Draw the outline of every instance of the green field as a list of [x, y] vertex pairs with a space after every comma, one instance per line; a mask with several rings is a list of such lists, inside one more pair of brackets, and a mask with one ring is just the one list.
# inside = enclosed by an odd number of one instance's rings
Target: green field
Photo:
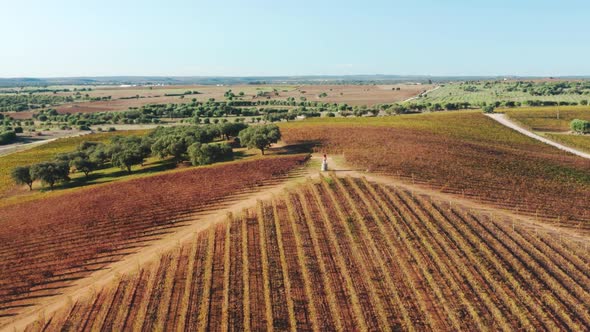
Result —
[[11, 170], [16, 166], [23, 165], [29, 165], [53, 159], [58, 154], [74, 151], [78, 145], [85, 141], [105, 142], [109, 141], [111, 137], [118, 135], [124, 136], [133, 135], [142, 135], [146, 133], [146, 130], [133, 131], [127, 131], [103, 133], [92, 134], [83, 136], [59, 139], [55, 141], [27, 150], [14, 153], [6, 156], [0, 157], [0, 197], [4, 195], [9, 190], [14, 187], [10, 174]]
[[513, 90], [514, 82], [493, 82], [486, 85], [486, 82], [476, 82], [474, 83], [448, 83], [435, 90], [428, 93], [425, 97], [417, 98], [415, 102], [434, 103], [438, 103], [442, 104], [449, 103], [453, 103], [468, 102], [473, 105], [478, 105], [484, 102], [488, 104], [498, 101], [506, 101], [523, 102], [530, 100], [577, 102], [590, 99], [590, 95], [586, 94], [581, 94], [567, 93], [556, 95], [543, 95], [539, 96], [519, 90], [509, 91]]

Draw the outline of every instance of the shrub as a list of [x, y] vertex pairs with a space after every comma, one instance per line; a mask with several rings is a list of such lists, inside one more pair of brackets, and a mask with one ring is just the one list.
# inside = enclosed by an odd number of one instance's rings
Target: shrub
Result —
[[482, 108], [483, 112], [489, 114], [494, 113], [495, 107], [491, 105], [487, 105]]
[[576, 119], [572, 121], [571, 120], [570, 126], [572, 131], [579, 134], [586, 134], [590, 133], [590, 121]]
[[0, 132], [0, 145], [7, 144], [9, 144], [16, 140], [16, 135], [15, 131], [11, 130], [5, 130], [7, 131]]

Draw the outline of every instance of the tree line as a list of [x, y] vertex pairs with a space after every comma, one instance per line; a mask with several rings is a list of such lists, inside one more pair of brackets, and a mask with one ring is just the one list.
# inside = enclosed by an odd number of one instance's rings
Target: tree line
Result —
[[156, 156], [162, 159], [169, 159], [174, 162], [190, 161], [192, 165], [204, 165], [222, 161], [232, 160], [234, 156], [231, 139], [245, 147], [260, 149], [262, 154], [272, 144], [277, 142], [281, 136], [279, 128], [275, 125], [265, 125], [249, 126], [243, 123], [228, 123], [205, 126], [189, 126], [159, 127], [145, 136], [114, 136], [108, 144], [87, 141], [82, 143], [72, 152], [56, 155], [53, 160], [30, 165], [18, 166], [13, 169], [11, 174], [14, 181], [20, 185], [28, 185], [31, 191], [34, 180], [38, 180], [53, 189], [55, 184], [70, 181], [70, 171], [83, 172], [86, 179], [95, 171], [109, 166], [118, 167], [131, 173], [133, 165], [142, 165], [149, 156]]

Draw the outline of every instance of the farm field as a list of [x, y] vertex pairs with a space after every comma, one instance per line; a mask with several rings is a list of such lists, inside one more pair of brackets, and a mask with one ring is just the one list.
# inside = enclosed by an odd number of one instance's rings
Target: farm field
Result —
[[559, 108], [555, 107], [522, 108], [518, 109], [511, 109], [504, 111], [507, 116], [534, 131], [545, 132], [566, 132], [570, 131], [570, 122], [575, 119], [588, 120], [590, 121], [590, 108], [586, 106], [560, 106]]
[[558, 241], [549, 230], [530, 227], [512, 220], [504, 215], [480, 211], [412, 192], [400, 187], [374, 183], [361, 178], [340, 178], [333, 176], [319, 181], [310, 181], [270, 200], [260, 201], [256, 206], [198, 233], [172, 250], [161, 253], [159, 261], [138, 267], [134, 273], [117, 277], [109, 286], [68, 297], [59, 310], [21, 321], [19, 327], [29, 331], [54, 330], [272, 330], [399, 330], [436, 331], [459, 330], [584, 330], [589, 324], [590, 286], [589, 251], [564, 237]]
[[[515, 81], [508, 81], [504, 82], [498, 81], [494, 82], [490, 81], [479, 81], [463, 83], [458, 82], [446, 84], [435, 90], [428, 93], [426, 96], [416, 99], [417, 102], [430, 103], [441, 103], [439, 104], [468, 102], [473, 105], [480, 105], [483, 103], [491, 104], [497, 101], [505, 101], [524, 102], [528, 100], [535, 100], [577, 103], [583, 100], [590, 100], [589, 90], [585, 90], [586, 94], [567, 93], [554, 95], [534, 95], [529, 92], [512, 89], [515, 85]], [[536, 84], [548, 82], [534, 82]]]
[[590, 135], [578, 135], [568, 134], [550, 133], [546, 133], [545, 136], [553, 140], [575, 148], [577, 148], [590, 153]]
[[[92, 91], [81, 92], [92, 97], [104, 97], [111, 96], [111, 100], [73, 102], [52, 107], [60, 113], [89, 113], [111, 111], [124, 111], [132, 107], [137, 107], [149, 104], [188, 103], [194, 98], [200, 101], [206, 101], [211, 98], [218, 100], [225, 100], [224, 93], [231, 89], [236, 95], [240, 92], [244, 92], [243, 100], [266, 100], [267, 97], [256, 96], [260, 92], [269, 92], [269, 99], [284, 100], [292, 97], [298, 100], [303, 97], [310, 101], [318, 101], [334, 103], [345, 103], [351, 105], [370, 105], [403, 101], [434, 87], [431, 85], [401, 84], [394, 85], [244, 85], [235, 85], [219, 86], [211, 85], [177, 86], [133, 87], [92, 87]], [[4, 113], [16, 119], [26, 119], [31, 118], [34, 111]], [[195, 91], [199, 93], [182, 96], [164, 96], [168, 94], [181, 94], [187, 91]], [[74, 92], [61, 92], [56, 95], [70, 95]], [[326, 97], [320, 97], [321, 93], [326, 93]]]
[[0, 262], [0, 320], [14, 316], [22, 310], [34, 305], [41, 299], [57, 295], [72, 284], [109, 265], [188, 224], [198, 223], [198, 214], [217, 209], [241, 195], [247, 195], [265, 186], [284, 181], [300, 168], [307, 158], [306, 154], [269, 157], [252, 161], [232, 162], [216, 165], [169, 172], [159, 175], [91, 187], [63, 193], [44, 199], [5, 206], [0, 209], [0, 244]]
[[490, 204], [542, 219], [557, 225], [590, 229], [590, 210], [586, 201], [590, 194], [590, 162], [543, 144], [509, 129], [484, 116], [479, 112], [448, 112], [417, 115], [380, 118], [346, 119], [316, 119], [281, 125], [284, 140], [289, 143], [304, 142], [316, 144], [315, 150], [322, 153], [342, 155], [348, 163], [362, 170], [384, 174], [403, 180]]

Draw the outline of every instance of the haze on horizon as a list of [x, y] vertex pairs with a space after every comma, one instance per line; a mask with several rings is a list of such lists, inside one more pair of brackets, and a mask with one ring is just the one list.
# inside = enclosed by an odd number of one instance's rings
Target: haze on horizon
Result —
[[136, 76], [256, 76], [380, 74], [449, 76], [462, 75], [577, 76], [590, 75], [590, 63], [586, 59], [590, 51], [587, 34], [590, 29], [590, 3], [581, 0], [547, 1], [470, 1], [464, 0], [436, 1], [367, 1], [345, 4], [338, 1], [303, 1], [282, 3], [258, 0], [246, 2], [235, 0], [219, 2], [207, 1], [172, 0], [164, 3], [157, 1], [104, 1], [89, 3], [65, 0], [52, 1], [27, 0], [4, 3], [0, 18], [0, 28], [3, 32], [4, 46], [0, 55], [0, 77]]

